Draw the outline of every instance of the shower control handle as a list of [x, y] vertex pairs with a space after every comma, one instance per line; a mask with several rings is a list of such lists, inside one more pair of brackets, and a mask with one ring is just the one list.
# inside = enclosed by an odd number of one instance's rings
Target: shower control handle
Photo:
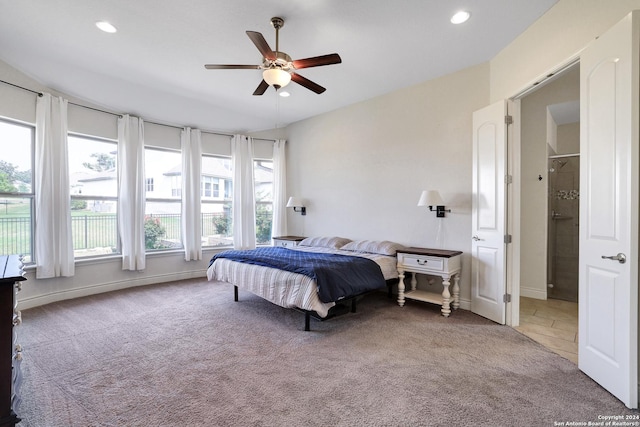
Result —
[[626, 262], [626, 258], [625, 254], [621, 253], [616, 254], [618, 255], [612, 256], [608, 256], [602, 255], [602, 259], [605, 259], [616, 260], [620, 263], [623, 264]]

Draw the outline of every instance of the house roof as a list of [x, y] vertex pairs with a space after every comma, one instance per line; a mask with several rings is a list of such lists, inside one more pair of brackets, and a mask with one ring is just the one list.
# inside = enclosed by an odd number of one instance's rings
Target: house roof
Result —
[[[442, 76], [489, 60], [558, 1], [554, 0], [401, 0], [306, 1], [284, 0], [192, 0], [187, 3], [167, 0], [92, 0], [22, 1], [0, 0], [0, 59], [46, 86], [113, 112], [135, 114], [152, 121], [235, 133], [274, 128]], [[275, 32], [270, 23], [275, 15], [286, 21], [280, 32], [280, 49], [296, 60], [337, 52], [342, 58], [341, 64], [299, 70], [299, 74], [325, 87], [327, 92], [318, 95], [294, 83], [285, 88], [292, 94], [289, 98], [279, 98], [271, 87], [262, 97], [251, 95], [261, 80], [260, 70], [205, 70], [204, 63], [260, 65], [262, 57], [244, 31], [249, 30], [261, 32], [271, 47], [275, 50]], [[469, 9], [472, 19], [461, 25], [452, 25], [448, 19], [459, 9]], [[119, 29], [114, 35], [101, 32], [93, 25], [100, 20], [108, 20]]]

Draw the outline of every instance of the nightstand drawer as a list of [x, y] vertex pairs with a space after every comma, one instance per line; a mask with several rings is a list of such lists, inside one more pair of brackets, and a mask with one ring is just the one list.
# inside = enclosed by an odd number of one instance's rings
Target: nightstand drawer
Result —
[[280, 240], [274, 239], [273, 244], [273, 246], [278, 247], [284, 247], [288, 248], [297, 246], [298, 242], [289, 240]]
[[301, 236], [277, 236], [272, 238], [272, 246], [278, 247], [291, 248], [297, 246], [305, 238]]
[[401, 266], [413, 268], [421, 270], [427, 270], [435, 272], [441, 272], [445, 271], [445, 260], [442, 258], [413, 254], [398, 254], [398, 265]]

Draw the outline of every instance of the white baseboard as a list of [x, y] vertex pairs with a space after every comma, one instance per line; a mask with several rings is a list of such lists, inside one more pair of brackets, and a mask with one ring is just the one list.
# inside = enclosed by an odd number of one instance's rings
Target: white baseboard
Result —
[[44, 305], [55, 302], [113, 291], [129, 288], [167, 282], [197, 278], [206, 278], [206, 270], [191, 271], [167, 274], [148, 276], [138, 279], [129, 279], [93, 285], [71, 289], [23, 299], [18, 298], [19, 309], [23, 310]]
[[542, 291], [538, 289], [529, 288], [520, 286], [520, 296], [525, 297], [543, 300], [547, 300], [547, 294], [546, 290]]

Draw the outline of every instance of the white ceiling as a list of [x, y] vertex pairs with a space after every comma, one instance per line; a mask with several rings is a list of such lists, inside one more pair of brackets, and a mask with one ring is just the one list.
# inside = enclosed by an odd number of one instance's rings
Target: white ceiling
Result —
[[[195, 0], [184, 1], [166, 0], [0, 0], [0, 59], [50, 88], [82, 99], [113, 112], [134, 114], [151, 121], [231, 132], [246, 132], [278, 127], [450, 73], [489, 60], [551, 7], [557, 0]], [[250, 30], [261, 32], [275, 51], [275, 32], [270, 23], [272, 16], [284, 17], [285, 25], [280, 31], [280, 49], [296, 60], [336, 52], [343, 58], [341, 64], [298, 70], [300, 74], [327, 88], [325, 93], [318, 95], [292, 82], [286, 89], [292, 94], [289, 98], [280, 98], [271, 87], [262, 97], [251, 95], [262, 79], [259, 70], [205, 70], [203, 64], [261, 64], [261, 55], [244, 32]], [[448, 20], [460, 9], [471, 11], [471, 20], [455, 27]], [[115, 34], [103, 33], [94, 26], [97, 20], [107, 20], [119, 29]]]

